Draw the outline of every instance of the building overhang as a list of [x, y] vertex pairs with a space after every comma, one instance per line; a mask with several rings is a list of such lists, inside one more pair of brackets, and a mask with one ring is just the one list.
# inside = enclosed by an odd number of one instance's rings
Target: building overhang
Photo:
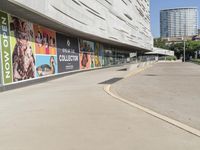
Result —
[[84, 32], [79, 30], [74, 29], [61, 23], [46, 16], [45, 15], [30, 9], [20, 5], [11, 0], [1, 0], [0, 10], [4, 11], [13, 15], [15, 15], [22, 18], [32, 22], [52, 29], [56, 31], [64, 34], [70, 36], [74, 37], [78, 37], [83, 38], [89, 40], [101, 42], [107, 44], [108, 44], [119, 47], [119, 49], [125, 49], [128, 51], [133, 52], [137, 52], [135, 51], [142, 53], [152, 51], [152, 48], [151, 50], [142, 48], [127, 44], [115, 41], [116, 40], [107, 39], [90, 34]]
[[174, 51], [172, 51], [164, 49], [154, 47], [153, 50], [153, 52], [148, 52], [144, 54], [151, 55], [157, 55], [170, 56], [174, 56]]

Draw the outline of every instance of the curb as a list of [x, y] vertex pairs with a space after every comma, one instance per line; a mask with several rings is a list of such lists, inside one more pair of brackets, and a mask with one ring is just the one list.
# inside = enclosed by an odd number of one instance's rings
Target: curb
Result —
[[117, 67], [127, 65], [125, 64], [120, 64], [118, 65], [114, 65], [101, 67], [97, 68], [89, 69], [78, 70], [66, 72], [54, 75], [47, 76], [39, 78], [31, 79], [30, 79], [23, 81], [18, 82], [6, 85], [0, 85], [0, 93], [8, 91], [26, 87], [39, 84], [44, 83], [49, 81], [58, 79], [72, 75], [80, 73], [82, 73], [96, 70], [107, 69], [114, 67]]

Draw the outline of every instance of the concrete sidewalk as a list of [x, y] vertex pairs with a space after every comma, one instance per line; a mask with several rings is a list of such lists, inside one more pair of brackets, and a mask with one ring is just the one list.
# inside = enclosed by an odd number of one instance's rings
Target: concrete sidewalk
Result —
[[200, 138], [193, 135], [163, 121], [149, 115], [135, 108], [129, 106], [114, 99], [103, 91], [104, 84], [110, 83], [119, 80], [131, 72], [126, 70], [125, 67], [116, 67], [113, 68], [98, 70], [90, 72], [85, 72], [66, 77], [45, 83], [6, 92], [0, 94], [0, 150], [86, 150], [131, 150], [135, 149], [140, 150], [167, 150], [171, 149], [180, 150], [199, 150], [200, 144]]

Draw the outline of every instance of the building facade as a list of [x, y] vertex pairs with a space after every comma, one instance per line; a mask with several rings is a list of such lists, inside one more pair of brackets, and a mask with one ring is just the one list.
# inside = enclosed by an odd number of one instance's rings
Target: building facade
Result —
[[131, 53], [138, 52], [151, 51], [153, 47], [153, 40], [150, 28], [150, 4], [149, 0], [68, 0], [36, 0], [32, 1], [28, 0], [1, 0], [0, 11], [0, 49], [1, 61], [0, 66], [1, 70], [0, 77], [0, 85], [6, 85], [56, 75], [72, 71], [97, 68], [126, 62]]
[[160, 34], [162, 38], [175, 37], [188, 37], [193, 36], [198, 34], [198, 9], [194, 7], [190, 7], [188, 8], [181, 8], [169, 9], [161, 10], [160, 13]]

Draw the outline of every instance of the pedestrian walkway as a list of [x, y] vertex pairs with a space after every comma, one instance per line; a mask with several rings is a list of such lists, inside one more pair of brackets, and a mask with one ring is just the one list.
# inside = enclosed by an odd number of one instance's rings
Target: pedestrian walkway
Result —
[[[127, 74], [131, 74], [131, 71], [126, 71], [126, 66], [118, 67], [80, 73], [44, 83], [10, 91], [0, 93], [0, 150], [131, 150], [135, 149], [140, 150], [167, 150], [171, 149], [180, 150], [199, 150], [200, 144], [200, 138], [137, 109], [119, 101], [107, 94], [102, 88], [107, 84], [119, 85], [117, 83], [123, 83], [129, 79], [133, 79], [139, 77], [142, 73], [135, 76], [123, 79]], [[123, 89], [129, 90], [130, 86], [125, 84]], [[147, 80], [140, 80], [141, 84], [145, 84]], [[151, 70], [161, 65], [159, 64], [148, 70]], [[142, 89], [138, 85], [137, 88]]]

